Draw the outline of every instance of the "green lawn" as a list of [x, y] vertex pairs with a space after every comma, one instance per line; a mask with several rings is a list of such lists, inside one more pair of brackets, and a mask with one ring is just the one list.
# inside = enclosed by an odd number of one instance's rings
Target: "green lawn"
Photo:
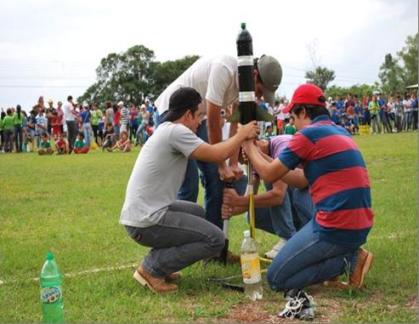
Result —
[[[76, 323], [98, 322], [103, 323], [198, 322], [207, 322], [223, 320], [281, 322], [274, 315], [285, 305], [282, 296], [269, 290], [265, 283], [264, 300], [255, 304], [248, 301], [239, 293], [223, 289], [207, 281], [208, 276], [226, 276], [240, 273], [239, 266], [202, 265], [198, 263], [185, 270], [178, 293], [162, 297], [145, 290], [132, 279], [132, 265], [136, 264], [147, 251], [131, 240], [118, 222], [127, 181], [139, 151], [126, 154], [95, 151], [86, 155], [54, 156], [39, 156], [35, 154], [0, 154], [0, 281], [0, 322], [40, 322], [39, 283], [31, 279], [38, 277], [47, 251], [52, 249], [62, 272], [75, 275], [64, 279], [65, 321]], [[417, 170], [418, 142], [416, 133], [373, 136], [359, 136], [355, 138], [366, 160], [372, 184], [375, 224], [366, 247], [375, 254], [375, 262], [366, 282], [366, 288], [361, 291], [344, 292], [320, 286], [309, 289], [318, 305], [317, 320], [341, 322], [417, 322], [417, 316]], [[238, 253], [243, 230], [248, 227], [242, 217], [235, 217], [230, 228], [232, 250]], [[257, 231], [257, 238], [263, 251], [267, 250], [277, 241], [273, 236]], [[97, 268], [97, 272], [79, 273]]]

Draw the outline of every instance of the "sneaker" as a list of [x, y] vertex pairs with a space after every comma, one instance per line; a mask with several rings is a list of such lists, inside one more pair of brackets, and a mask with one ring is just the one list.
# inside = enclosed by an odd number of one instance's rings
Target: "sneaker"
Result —
[[373, 260], [373, 254], [370, 252], [362, 248], [361, 247], [358, 251], [357, 261], [354, 269], [350, 276], [349, 282], [351, 286], [355, 287], [356, 288], [362, 288], [363, 286], [365, 277], [371, 267]]
[[314, 312], [315, 306], [314, 302], [313, 297], [308, 294], [302, 290], [297, 289], [293, 289], [285, 293], [285, 298], [287, 302], [284, 309], [277, 315], [282, 318], [294, 319], [295, 318], [303, 320], [314, 320]]
[[143, 286], [147, 287], [154, 292], [159, 294], [166, 293], [174, 292], [178, 289], [177, 285], [165, 282], [165, 278], [156, 277], [151, 274], [145, 270], [141, 265], [134, 273], [133, 277]]
[[265, 257], [269, 259], [274, 259], [279, 252], [284, 246], [286, 244], [287, 240], [285, 240], [281, 239], [277, 244], [275, 244], [271, 250], [265, 253]]

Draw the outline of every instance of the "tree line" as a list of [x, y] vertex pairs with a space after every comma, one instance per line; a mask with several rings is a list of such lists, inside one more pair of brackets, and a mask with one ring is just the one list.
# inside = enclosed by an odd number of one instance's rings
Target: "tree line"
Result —
[[[186, 56], [177, 60], [161, 62], [155, 60], [154, 52], [143, 45], [136, 45], [121, 53], [111, 53], [101, 60], [100, 65], [96, 68], [97, 81], [87, 89], [83, 95], [78, 98], [79, 103], [83, 101], [102, 103], [106, 101], [116, 102], [120, 100], [133, 103], [137, 105], [142, 103], [147, 95], [153, 99], [157, 96], [172, 82], [200, 57], [196, 55]], [[349, 87], [328, 86], [335, 78], [335, 72], [323, 66], [315, 66], [312, 70], [306, 71], [305, 77], [307, 81], [316, 84], [325, 91], [327, 96], [343, 96], [349, 93], [360, 97], [370, 95], [377, 90], [386, 94], [403, 94], [406, 90], [406, 86], [418, 83], [418, 32], [415, 36], [408, 36], [404, 47], [394, 55], [390, 53], [386, 54], [379, 71], [379, 80], [372, 85], [364, 84], [356, 84]]]

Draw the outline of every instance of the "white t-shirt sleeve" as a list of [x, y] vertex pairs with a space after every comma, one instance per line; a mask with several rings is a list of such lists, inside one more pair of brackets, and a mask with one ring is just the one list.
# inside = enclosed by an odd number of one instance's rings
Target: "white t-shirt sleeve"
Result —
[[232, 73], [228, 67], [218, 62], [212, 63], [211, 69], [209, 74], [208, 85], [207, 91], [205, 99], [209, 101], [218, 106], [222, 106], [225, 93], [230, 85], [233, 77], [234, 77]]
[[181, 152], [184, 156], [188, 158], [195, 149], [199, 146], [205, 142], [198, 137], [189, 129], [185, 126], [181, 125], [176, 125], [173, 129], [171, 133], [170, 139], [170, 143], [174, 150]]

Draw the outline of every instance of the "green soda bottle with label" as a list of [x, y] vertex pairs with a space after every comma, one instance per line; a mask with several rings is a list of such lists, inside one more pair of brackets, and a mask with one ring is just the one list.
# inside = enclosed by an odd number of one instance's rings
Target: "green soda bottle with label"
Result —
[[62, 276], [56, 263], [52, 252], [48, 252], [46, 260], [42, 268], [40, 276], [40, 295], [42, 307], [43, 323], [64, 323], [63, 301], [62, 290]]

